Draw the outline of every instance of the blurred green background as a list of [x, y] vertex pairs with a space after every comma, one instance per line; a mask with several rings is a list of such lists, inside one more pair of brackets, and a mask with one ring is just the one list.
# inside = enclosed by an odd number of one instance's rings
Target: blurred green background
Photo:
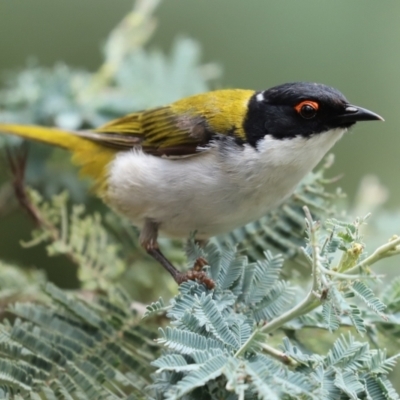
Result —
[[[399, 208], [400, 188], [397, 175], [400, 168], [400, 144], [398, 106], [400, 82], [400, 2], [396, 0], [377, 1], [367, 0], [350, 2], [346, 0], [325, 1], [317, 0], [268, 0], [258, 1], [228, 0], [176, 0], [163, 2], [157, 11], [158, 27], [149, 47], [161, 48], [168, 53], [175, 36], [190, 36], [202, 44], [204, 62], [215, 61], [221, 65], [224, 72], [217, 86], [263, 89], [283, 82], [301, 80], [321, 82], [336, 87], [344, 93], [350, 101], [379, 113], [386, 119], [385, 123], [360, 124], [335, 147], [336, 161], [332, 174], [345, 173], [341, 185], [351, 198], [355, 195], [361, 176], [375, 173], [390, 190], [388, 207]], [[132, 0], [50, 0], [20, 1], [0, 0], [0, 72], [25, 66], [29, 57], [35, 57], [40, 65], [50, 66], [59, 61], [94, 71], [101, 63], [101, 46], [110, 31], [132, 7]], [[27, 217], [12, 215], [3, 220], [0, 235], [1, 257], [15, 259], [20, 250], [17, 238], [26, 237], [30, 229], [25, 222]], [[33, 264], [42, 254], [42, 248], [25, 251], [28, 262]], [[62, 269], [57, 268], [56, 276], [52, 277], [57, 283], [64, 282]], [[20, 231], [11, 239], [10, 233], [14, 228]]]

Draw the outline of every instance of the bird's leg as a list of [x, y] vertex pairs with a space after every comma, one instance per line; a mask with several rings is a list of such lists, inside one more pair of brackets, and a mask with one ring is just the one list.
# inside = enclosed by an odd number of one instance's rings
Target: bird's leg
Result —
[[204, 283], [207, 288], [212, 289], [215, 285], [213, 281], [201, 269], [206, 264], [201, 263], [201, 268], [196, 267], [197, 262], [196, 260], [195, 268], [185, 273], [179, 272], [164, 255], [159, 248], [157, 241], [158, 231], [158, 224], [150, 219], [147, 219], [141, 231], [139, 240], [141, 245], [146, 251], [150, 255], [164, 267], [171, 275], [175, 281], [179, 284], [189, 280], [197, 280], [202, 283]]
[[150, 219], [146, 219], [145, 223], [141, 231], [139, 239], [141, 245], [146, 251], [150, 255], [162, 265], [171, 275], [178, 284], [178, 280], [180, 273], [172, 264], [163, 254], [159, 248], [157, 240], [158, 232], [158, 224]]

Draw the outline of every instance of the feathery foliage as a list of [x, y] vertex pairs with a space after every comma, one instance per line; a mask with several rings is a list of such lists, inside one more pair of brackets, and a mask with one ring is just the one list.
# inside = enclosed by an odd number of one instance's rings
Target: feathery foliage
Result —
[[74, 205], [70, 213], [67, 207], [67, 196], [65, 192], [52, 197], [51, 202], [46, 202], [37, 191], [29, 190], [29, 195], [31, 202], [31, 209], [40, 225], [32, 234], [32, 240], [21, 244], [25, 247], [31, 247], [43, 243], [47, 244], [46, 248], [49, 256], [66, 255], [78, 268], [79, 279], [86, 290], [104, 289], [118, 278], [125, 271], [125, 262], [119, 257], [120, 248], [102, 224], [101, 217], [98, 213], [91, 215], [84, 215], [85, 208], [81, 205]]
[[104, 296], [89, 297], [68, 295], [48, 282], [44, 287], [44, 291], [48, 297], [47, 305], [24, 303], [16, 303], [8, 309], [17, 317], [12, 324], [4, 323], [0, 326], [0, 351], [2, 370], [0, 377], [0, 392], [1, 398], [18, 395], [22, 398], [35, 398], [35, 394], [41, 398], [88, 398], [92, 399], [113, 398], [117, 399], [136, 398], [144, 398], [144, 389], [149, 383], [150, 366], [149, 362], [159, 350], [154, 342], [156, 331], [140, 325], [140, 316], [131, 306], [130, 300], [123, 291], [116, 286]]
[[[210, 292], [202, 285], [192, 282], [181, 284], [178, 295], [172, 300], [169, 307], [153, 306], [148, 310], [147, 318], [161, 309], [166, 312], [172, 326], [161, 330], [161, 339], [157, 340], [169, 350], [152, 364], [158, 368], [153, 389], [158, 395], [167, 399], [191, 398], [228, 398], [234, 394], [239, 398], [292, 399], [342, 399], [375, 398], [370, 395], [393, 399], [398, 398], [386, 375], [395, 367], [397, 356], [387, 359], [385, 350], [375, 349], [367, 342], [358, 341], [350, 332], [338, 338], [325, 355], [304, 351], [308, 343], [300, 343], [295, 332], [302, 329], [325, 329], [331, 331], [351, 325], [360, 333], [367, 332], [377, 315], [383, 322], [390, 317], [382, 312], [387, 308], [367, 284], [377, 279], [365, 266], [367, 258], [361, 258], [361, 250], [355, 257], [354, 250], [361, 240], [360, 228], [364, 220], [358, 219], [354, 223], [328, 222], [333, 228], [328, 237], [319, 238], [319, 226], [307, 215], [308, 243], [304, 250], [313, 270], [313, 286], [306, 294], [297, 292], [286, 282], [279, 279], [284, 259], [267, 251], [263, 260], [251, 263], [232, 248], [218, 248], [212, 243], [202, 250], [192, 244], [189, 256], [206, 258], [210, 264], [209, 273], [216, 283], [216, 289]], [[282, 330], [292, 332], [295, 343], [285, 336], [279, 346], [272, 335]], [[352, 252], [352, 263], [349, 263], [348, 250]], [[338, 253], [343, 255], [337, 265]], [[351, 270], [357, 270], [358, 274], [353, 274]], [[362, 302], [354, 302], [358, 297]]]

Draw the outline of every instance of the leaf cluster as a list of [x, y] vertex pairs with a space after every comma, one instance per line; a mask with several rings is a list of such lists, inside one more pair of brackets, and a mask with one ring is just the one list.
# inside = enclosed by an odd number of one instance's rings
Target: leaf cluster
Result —
[[17, 318], [11, 323], [4, 321], [0, 326], [0, 398], [53, 399], [57, 398], [68, 399], [130, 399], [145, 398], [145, 388], [149, 385], [151, 368], [149, 362], [159, 350], [154, 340], [157, 331], [140, 325], [140, 317], [135, 309], [131, 308], [131, 301], [121, 289], [115, 287], [104, 296], [71, 296], [49, 283], [43, 288], [48, 298], [46, 304], [16, 303], [9, 309]]
[[[306, 254], [314, 252], [309, 258], [316, 276], [310, 293], [300, 293], [280, 278], [284, 258], [266, 251], [264, 260], [250, 263], [231, 248], [219, 249], [214, 245], [208, 245], [203, 252], [193, 244], [188, 256], [207, 258], [210, 264], [209, 273], [216, 283], [216, 290], [210, 291], [195, 282], [182, 284], [178, 294], [167, 307], [160, 300], [149, 307], [146, 316], [165, 311], [172, 325], [162, 330], [160, 342], [168, 351], [152, 364], [158, 368], [153, 389], [160, 398], [172, 399], [189, 398], [290, 399], [352, 399], [399, 398], [387, 377], [395, 365], [397, 356], [387, 359], [385, 350], [373, 349], [374, 325], [391, 318], [398, 325], [396, 315], [383, 314], [386, 307], [365, 282], [375, 278], [369, 274], [355, 276], [334, 271], [341, 271], [341, 264], [336, 265], [334, 256], [346, 242], [360, 240], [358, 219], [353, 224], [337, 223], [334, 228], [337, 232], [324, 239], [321, 246], [317, 245], [317, 225], [309, 220], [309, 244], [304, 250]], [[312, 352], [307, 341], [301, 341], [295, 334], [303, 329], [317, 332], [322, 329], [331, 331], [351, 326], [361, 334], [366, 332], [371, 339], [370, 343], [356, 340], [350, 332], [333, 342], [329, 351], [324, 355]], [[284, 337], [279, 346], [271, 335], [283, 329], [292, 338]], [[398, 284], [386, 289], [397, 299]], [[346, 234], [347, 229], [353, 232], [351, 239]], [[354, 303], [354, 297], [362, 301]]]

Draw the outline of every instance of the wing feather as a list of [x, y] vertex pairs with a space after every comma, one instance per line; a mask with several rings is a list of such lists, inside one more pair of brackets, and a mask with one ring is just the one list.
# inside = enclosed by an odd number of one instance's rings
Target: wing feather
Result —
[[234, 136], [244, 141], [243, 121], [246, 115], [248, 101], [255, 91], [243, 90], [220, 90], [186, 98], [167, 106], [152, 109], [137, 113], [133, 113], [121, 118], [114, 120], [91, 132], [82, 132], [83, 137], [123, 150], [129, 149], [140, 146], [144, 151], [157, 156], [187, 156], [195, 154], [201, 151], [206, 151], [210, 144], [217, 135], [227, 135]]

